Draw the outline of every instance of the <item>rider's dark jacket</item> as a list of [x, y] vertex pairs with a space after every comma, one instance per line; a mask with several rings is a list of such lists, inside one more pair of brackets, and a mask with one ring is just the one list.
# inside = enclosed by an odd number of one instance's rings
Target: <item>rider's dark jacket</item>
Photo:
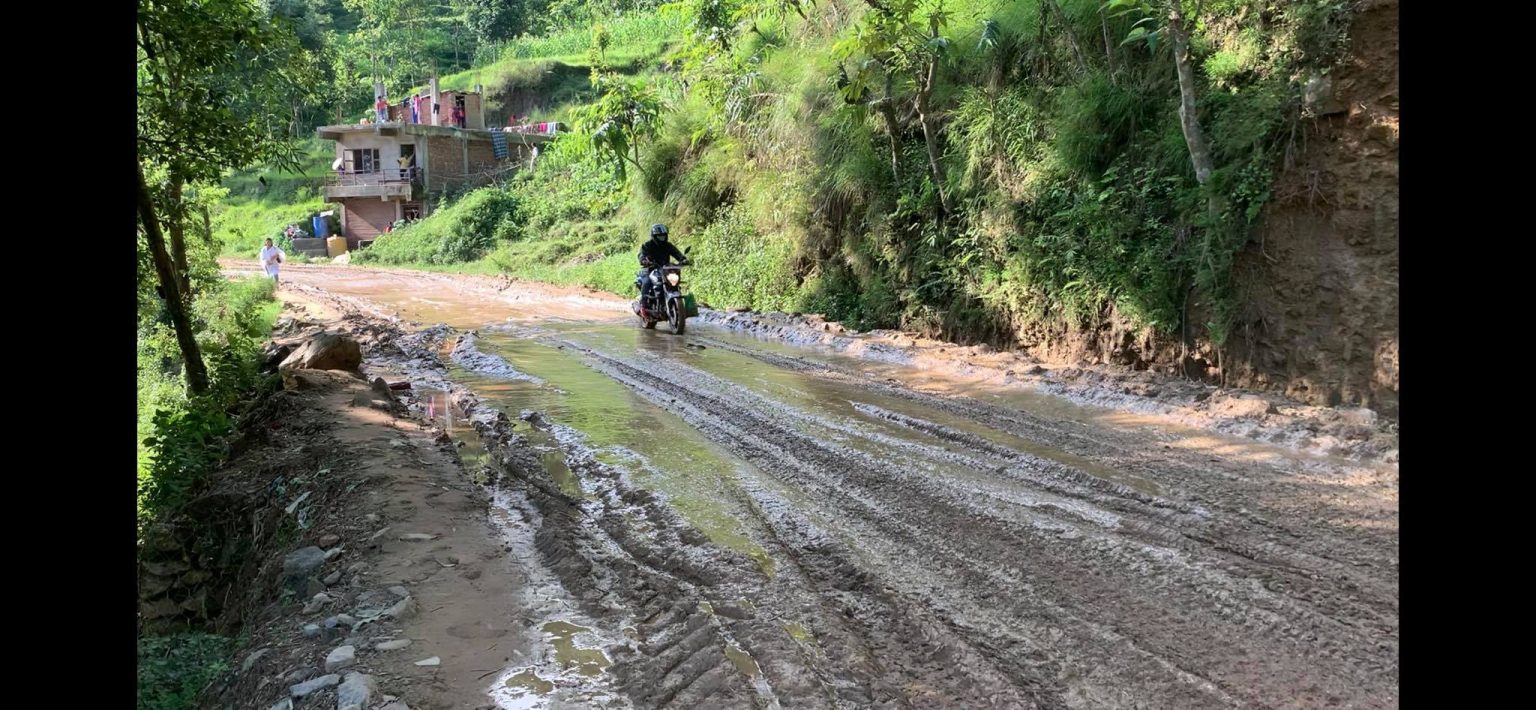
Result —
[[669, 258], [678, 263], [686, 263], [687, 259], [671, 242], [664, 242], [653, 238], [647, 240], [642, 246], [639, 252], [639, 259], [642, 266], [664, 266], [669, 264]]

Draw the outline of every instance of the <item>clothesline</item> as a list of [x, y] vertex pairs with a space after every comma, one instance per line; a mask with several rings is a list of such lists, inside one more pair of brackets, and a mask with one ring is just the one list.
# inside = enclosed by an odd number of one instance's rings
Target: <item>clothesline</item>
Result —
[[560, 122], [541, 122], [534, 124], [523, 124], [515, 126], [508, 126], [502, 130], [506, 132], [515, 133], [527, 133], [536, 134], [553, 135], [558, 132], [560, 126]]

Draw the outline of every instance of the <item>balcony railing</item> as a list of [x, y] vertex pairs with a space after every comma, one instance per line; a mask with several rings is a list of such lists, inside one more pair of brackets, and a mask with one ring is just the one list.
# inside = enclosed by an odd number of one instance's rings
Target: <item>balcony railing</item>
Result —
[[327, 180], [327, 186], [364, 186], [394, 183], [410, 183], [420, 179], [420, 167], [410, 167], [408, 168], [395, 168], [361, 172], [341, 170], [330, 175]]

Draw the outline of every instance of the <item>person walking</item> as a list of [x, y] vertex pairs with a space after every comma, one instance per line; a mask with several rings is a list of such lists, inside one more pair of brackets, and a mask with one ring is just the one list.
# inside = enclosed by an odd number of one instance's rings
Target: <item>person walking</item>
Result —
[[274, 244], [272, 238], [267, 238], [259, 256], [261, 262], [266, 273], [275, 283], [279, 283], [279, 265], [285, 260], [283, 251]]

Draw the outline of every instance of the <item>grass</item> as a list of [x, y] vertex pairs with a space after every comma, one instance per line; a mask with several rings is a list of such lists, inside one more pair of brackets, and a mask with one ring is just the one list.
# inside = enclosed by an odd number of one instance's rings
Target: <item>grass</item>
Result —
[[302, 143], [300, 171], [295, 173], [269, 166], [238, 172], [226, 178], [223, 184], [228, 194], [214, 213], [212, 221], [214, 237], [220, 244], [223, 255], [251, 258], [258, 252], [265, 238], [279, 236], [286, 225], [297, 222], [308, 231], [310, 214], [331, 208], [323, 199], [321, 189], [334, 157], [332, 142], [310, 138]]
[[[515, 93], [537, 97], [539, 106], [523, 118], [534, 122], [565, 119], [569, 109], [593, 99], [590, 75], [595, 59], [616, 73], [631, 76], [647, 75], [665, 54], [679, 33], [677, 18], [644, 11], [616, 18], [604, 24], [610, 35], [610, 44], [599, 59], [590, 52], [593, 42], [591, 30], [584, 26], [563, 29], [546, 36], [517, 38], [489, 51], [498, 57], [494, 62], [472, 69], [440, 77], [439, 84], [443, 89], [472, 90], [477, 84], [484, 87], [488, 100], [487, 109], [495, 111], [501, 108], [499, 99]], [[425, 91], [425, 87], [417, 87], [413, 91]]]
[[[664, 45], [681, 34], [680, 18], [655, 12], [634, 13], [602, 23], [611, 38], [606, 57], [611, 63], [622, 62], [623, 58], [655, 53]], [[553, 59], [568, 58], [580, 58], [584, 61], [587, 53], [593, 44], [593, 33], [590, 27], [575, 26], [537, 37], [523, 37], [505, 43], [498, 53], [502, 61], [533, 58]], [[460, 74], [451, 78], [456, 80], [464, 75]]]
[[139, 492], [138, 511], [141, 525], [167, 511], [175, 510], [193, 494], [223, 455], [219, 442], [234, 423], [231, 414], [260, 380], [257, 371], [260, 343], [268, 336], [280, 310], [270, 280], [258, 277], [235, 282], [213, 281], [204, 285], [192, 311], [197, 338], [210, 375], [210, 391], [199, 398], [188, 395], [181, 370], [181, 356], [170, 326], [159, 313], [144, 314], [139, 328], [138, 349], [137, 475]]

